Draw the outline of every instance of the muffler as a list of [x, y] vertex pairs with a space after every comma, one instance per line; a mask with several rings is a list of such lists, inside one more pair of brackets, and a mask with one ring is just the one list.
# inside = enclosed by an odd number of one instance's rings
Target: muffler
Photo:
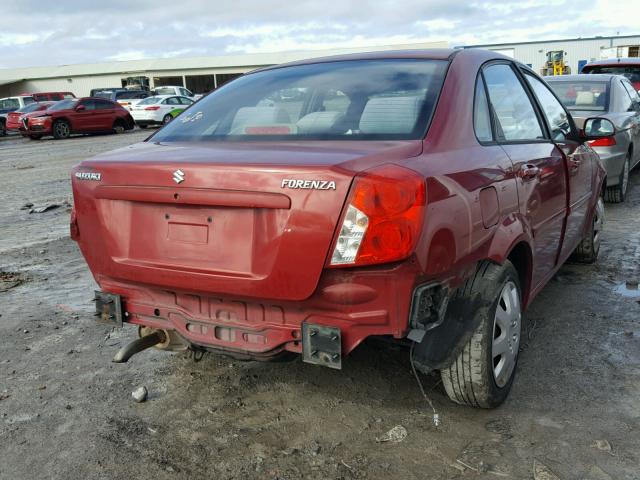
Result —
[[162, 330], [156, 330], [151, 333], [140, 337], [120, 349], [113, 358], [111, 362], [118, 363], [125, 363], [135, 354], [159, 344], [165, 343], [168, 339], [167, 334]]

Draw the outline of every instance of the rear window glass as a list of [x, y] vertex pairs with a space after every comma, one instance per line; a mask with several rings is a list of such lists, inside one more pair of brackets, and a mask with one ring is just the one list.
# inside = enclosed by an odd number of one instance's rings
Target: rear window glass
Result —
[[95, 97], [107, 99], [111, 99], [113, 94], [113, 92], [109, 91], [102, 91], [100, 92], [96, 92], [93, 96]]
[[163, 98], [155, 97], [148, 97], [138, 102], [137, 106], [138, 105], [148, 105], [157, 103], [161, 101], [162, 99]]
[[0, 99], [0, 109], [18, 109], [20, 106], [19, 100], [16, 98], [6, 98], [4, 99]]
[[608, 82], [566, 81], [547, 81], [549, 85], [567, 108], [570, 110], [605, 111], [607, 107], [608, 87]]
[[439, 60], [401, 59], [331, 62], [278, 68], [245, 75], [225, 85], [201, 100], [198, 104], [153, 136], [153, 141], [216, 140], [243, 141], [262, 140], [312, 140], [414, 139], [423, 138], [444, 79], [447, 62]]
[[165, 88], [159, 87], [154, 90], [156, 95], [173, 95], [176, 93], [174, 88], [173, 87], [169, 88]]
[[595, 74], [611, 74], [622, 75], [626, 77], [633, 83], [640, 83], [640, 65], [634, 66], [596, 66], [590, 66], [592, 67], [586, 66], [582, 73]]

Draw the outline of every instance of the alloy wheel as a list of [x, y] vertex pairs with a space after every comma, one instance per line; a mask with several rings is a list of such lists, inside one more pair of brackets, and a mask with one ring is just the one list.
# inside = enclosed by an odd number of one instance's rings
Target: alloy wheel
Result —
[[57, 122], [55, 126], [55, 130], [57, 135], [62, 138], [66, 138], [69, 134], [69, 126], [64, 122]]
[[598, 252], [600, 247], [600, 235], [603, 229], [604, 223], [604, 202], [601, 196], [597, 202], [595, 211], [594, 215], [593, 226], [593, 248], [594, 252]]
[[629, 179], [630, 168], [629, 163], [629, 159], [628, 156], [624, 163], [621, 184], [621, 192], [623, 196], [625, 195], [628, 187]]
[[492, 348], [491, 350], [493, 373], [496, 385], [501, 388], [507, 384], [513, 373], [516, 363], [519, 346], [521, 330], [521, 308], [518, 290], [514, 282], [508, 281], [504, 286], [500, 294], [494, 320]]

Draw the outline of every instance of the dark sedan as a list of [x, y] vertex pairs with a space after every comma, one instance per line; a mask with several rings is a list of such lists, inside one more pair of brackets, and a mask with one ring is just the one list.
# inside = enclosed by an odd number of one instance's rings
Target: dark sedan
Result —
[[548, 83], [572, 113], [580, 127], [586, 118], [597, 116], [609, 120], [612, 125], [607, 122], [601, 123], [601, 129], [609, 127], [610, 135], [590, 142], [590, 146], [597, 151], [607, 170], [607, 189], [604, 196], [607, 201], [618, 203], [624, 201], [629, 183], [629, 173], [640, 161], [640, 97], [628, 79], [621, 75], [589, 74], [556, 77], [546, 77]]

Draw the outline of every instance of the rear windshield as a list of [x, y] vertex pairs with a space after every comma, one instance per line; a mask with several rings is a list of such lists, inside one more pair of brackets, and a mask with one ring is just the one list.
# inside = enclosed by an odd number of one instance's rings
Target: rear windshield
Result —
[[154, 90], [154, 91], [156, 95], [174, 95], [176, 92], [174, 88], [173, 87], [169, 88], [165, 88], [159, 87]]
[[608, 82], [594, 82], [586, 81], [580, 82], [558, 81], [548, 81], [548, 83], [560, 99], [569, 110], [606, 111], [608, 95]]
[[20, 108], [20, 104], [18, 99], [16, 98], [7, 98], [3, 99], [0, 99], [0, 109], [16, 109]]
[[248, 141], [281, 140], [355, 140], [418, 139], [424, 136], [445, 76], [447, 62], [439, 60], [389, 59], [331, 62], [278, 68], [246, 75], [227, 84], [201, 100], [153, 136], [153, 141], [182, 141], [215, 140]]
[[583, 72], [590, 74], [611, 74], [622, 75], [628, 78], [633, 84], [640, 83], [640, 65], [632, 66], [596, 66], [598, 65], [590, 67], [588, 65]]
[[61, 110], [70, 109], [74, 108], [76, 104], [79, 100], [77, 99], [66, 99], [68, 100], [64, 100], [57, 102], [50, 107], [49, 106], [48, 110], [53, 111]]
[[99, 91], [101, 92], [97, 92], [92, 96], [100, 98], [109, 99], [109, 101], [112, 97], [113, 93], [112, 91]]
[[164, 98], [155, 97], [151, 96], [153, 97], [148, 97], [144, 99], [137, 103], [137, 105], [147, 105], [154, 104], [159, 102]]

